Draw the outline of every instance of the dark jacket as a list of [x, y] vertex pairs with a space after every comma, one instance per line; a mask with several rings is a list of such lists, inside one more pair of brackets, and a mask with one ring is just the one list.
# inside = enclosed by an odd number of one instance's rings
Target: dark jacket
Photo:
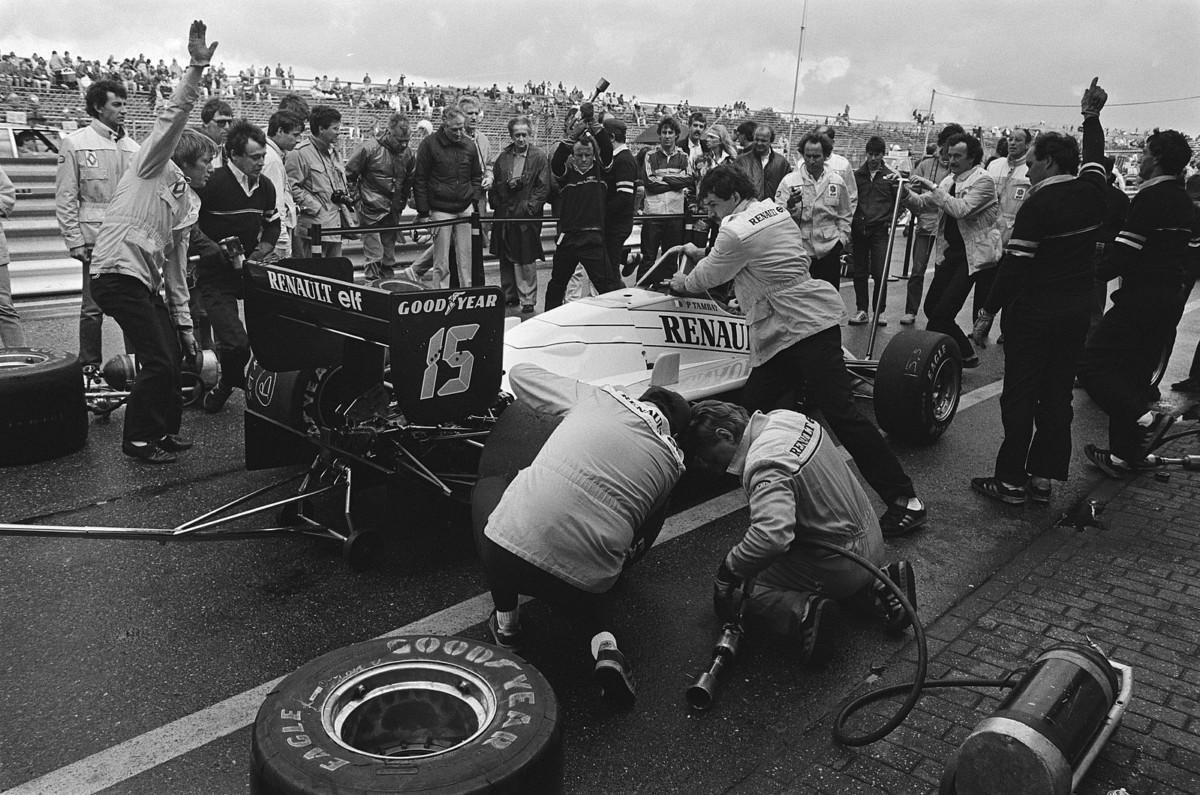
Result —
[[887, 166], [882, 164], [873, 180], [866, 162], [853, 172], [858, 191], [858, 203], [852, 222], [852, 234], [864, 234], [868, 230], [883, 226], [890, 226], [895, 206], [898, 182], [887, 177], [896, 173]]
[[755, 199], [760, 201], [767, 200], [773, 200], [783, 177], [793, 169], [787, 159], [775, 151], [771, 151], [765, 170], [758, 155], [752, 149], [737, 157], [735, 162], [750, 178], [757, 191]]
[[432, 211], [459, 213], [470, 207], [482, 182], [482, 168], [474, 142], [465, 137], [458, 143], [452, 142], [443, 130], [439, 129], [435, 134], [427, 136], [422, 142], [417, 153], [415, 171], [414, 194], [416, 209], [419, 215], [427, 215]]

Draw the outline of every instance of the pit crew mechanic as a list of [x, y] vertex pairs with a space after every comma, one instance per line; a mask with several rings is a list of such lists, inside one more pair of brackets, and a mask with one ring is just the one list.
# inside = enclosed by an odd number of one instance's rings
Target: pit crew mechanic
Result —
[[[748, 630], [768, 633], [798, 647], [800, 663], [823, 664], [834, 654], [832, 624], [840, 611], [836, 600], [848, 600], [879, 616], [886, 630], [903, 631], [912, 621], [898, 599], [865, 569], [850, 560], [793, 542], [806, 537], [831, 542], [882, 567], [884, 556], [882, 533], [866, 493], [819, 423], [800, 413], [784, 410], [749, 415], [741, 406], [707, 399], [694, 404], [687, 431], [679, 439], [689, 467], [739, 476], [749, 501], [750, 525], [743, 539], [731, 549], [718, 568], [713, 591], [714, 610], [726, 622], [737, 616], [745, 579], [755, 576], [756, 584], [747, 598], [744, 616]], [[883, 569], [916, 606], [915, 577], [910, 563], [900, 560]]]
[[770, 410], [785, 395], [805, 382], [835, 433], [853, 457], [861, 473], [888, 506], [880, 525], [885, 536], [903, 535], [927, 523], [927, 513], [910, 480], [874, 425], [862, 414], [853, 401], [850, 378], [843, 359], [839, 323], [845, 312], [840, 295], [829, 283], [809, 276], [809, 260], [799, 231], [786, 208], [771, 201], [756, 201], [754, 183], [735, 165], [721, 165], [704, 176], [699, 189], [701, 205], [721, 227], [715, 245], [708, 253], [689, 243], [683, 249], [689, 259], [702, 258], [688, 273], [674, 275], [670, 287], [680, 293], [695, 293], [733, 279], [737, 297], [745, 311], [750, 340], [750, 374], [743, 390], [743, 404], [750, 410]]
[[509, 370], [510, 383], [517, 397], [534, 408], [563, 417], [532, 462], [508, 484], [500, 477], [482, 477], [475, 487], [472, 504], [477, 541], [496, 609], [487, 622], [496, 644], [512, 648], [520, 646], [518, 595], [524, 592], [567, 612], [590, 641], [596, 678], [607, 698], [630, 703], [636, 695], [629, 664], [616, 645], [609, 623], [610, 591], [626, 568], [635, 563], [654, 542], [665, 519], [668, 495], [683, 472], [683, 456], [671, 435], [687, 427], [690, 407], [680, 395], [655, 386], [636, 400], [613, 386], [595, 387], [524, 362]]
[[[122, 449], [125, 454], [150, 463], [172, 463], [176, 452], [189, 449], [193, 443], [178, 436], [183, 411], [180, 384], [181, 347], [194, 356], [200, 352], [191, 330], [185, 270], [188, 232], [198, 217], [199, 201], [188, 185], [200, 187], [207, 181], [216, 147], [206, 136], [186, 128], [188, 116], [198, 98], [201, 76], [218, 44], [205, 43], [206, 25], [194, 20], [189, 35], [190, 65], [134, 160], [119, 183], [97, 237], [92, 260], [92, 294], [100, 308], [119, 324], [138, 352], [140, 370], [126, 409]], [[170, 310], [158, 294], [165, 285]]]

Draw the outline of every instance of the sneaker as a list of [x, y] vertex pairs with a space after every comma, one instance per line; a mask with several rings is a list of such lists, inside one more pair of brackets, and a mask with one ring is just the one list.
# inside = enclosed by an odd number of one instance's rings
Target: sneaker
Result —
[[976, 354], [961, 359], [961, 367], [964, 369], [971, 369], [978, 368], [981, 363], [979, 356]]
[[868, 313], [864, 310], [858, 310], [848, 321], [850, 325], [861, 325], [866, 324], [869, 320]]
[[809, 596], [804, 617], [800, 624], [801, 641], [800, 660], [802, 665], [822, 666], [829, 662], [835, 650], [833, 626], [839, 612], [839, 606], [835, 601], [814, 594]]
[[[890, 632], [902, 632], [912, 625], [912, 618], [892, 591], [881, 580], [875, 580], [871, 586], [874, 605], [883, 622], [885, 629]], [[916, 596], [915, 575], [911, 564], [907, 561], [901, 560], [888, 565], [883, 570], [886, 575], [903, 593], [911, 606], [916, 610]]]
[[880, 519], [881, 533], [886, 537], [896, 537], [903, 536], [927, 524], [927, 510], [923, 508], [916, 510], [894, 504], [892, 504]]
[[191, 449], [194, 445], [193, 441], [180, 436], [176, 434], [167, 434], [155, 444], [160, 448], [170, 453], [185, 451]]
[[163, 449], [152, 443], [137, 445], [130, 441], [125, 441], [122, 445], [122, 450], [125, 455], [138, 459], [147, 463], [158, 464], [174, 463], [178, 460], [174, 454]]
[[1085, 454], [1090, 461], [1109, 477], [1122, 480], [1132, 473], [1132, 468], [1124, 464], [1119, 464], [1113, 460], [1109, 451], [1099, 448], [1092, 444], [1087, 444], [1085, 448]]
[[995, 477], [980, 477], [971, 479], [971, 488], [978, 493], [1004, 503], [1014, 505], [1020, 505], [1026, 503], [1026, 493], [1023, 488], [1011, 486]]
[[1143, 458], [1159, 446], [1162, 440], [1174, 423], [1176, 419], [1173, 415], [1160, 412], [1155, 412], [1150, 426], [1145, 429], [1143, 439], [1141, 454]]
[[519, 623], [515, 631], [504, 631], [499, 628], [497, 612], [494, 608], [487, 620], [487, 628], [494, 644], [507, 650], [515, 652], [519, 650], [522, 641]]
[[1040, 504], [1049, 504], [1052, 494], [1052, 486], [1050, 480], [1045, 478], [1037, 478], [1031, 477], [1025, 486], [1025, 490], [1028, 497], [1032, 502]]
[[1190, 376], [1182, 381], [1173, 383], [1170, 387], [1172, 391], [1193, 392], [1200, 392], [1200, 377]]
[[219, 383], [214, 388], [204, 395], [202, 403], [204, 410], [208, 413], [219, 413], [232, 393], [232, 387]]
[[916, 320], [915, 314], [911, 313], [906, 313], [901, 317], [900, 321], [899, 321], [901, 325], [913, 325]]
[[594, 676], [602, 691], [603, 697], [622, 704], [632, 704], [636, 698], [636, 691], [631, 672], [631, 668], [622, 652], [614, 647], [606, 647], [599, 650], [594, 669]]

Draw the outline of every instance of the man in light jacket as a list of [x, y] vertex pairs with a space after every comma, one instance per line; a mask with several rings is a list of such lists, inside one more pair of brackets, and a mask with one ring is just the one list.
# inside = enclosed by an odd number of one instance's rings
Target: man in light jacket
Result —
[[931, 207], [939, 208], [934, 250], [935, 274], [925, 299], [925, 313], [928, 318], [927, 329], [949, 335], [958, 345], [964, 368], [979, 367], [979, 360], [970, 341], [955, 320], [974, 284], [979, 281], [979, 289], [990, 292], [999, 255], [993, 230], [1000, 211], [994, 180], [981, 165], [984, 150], [976, 137], [963, 133], [949, 137], [947, 142], [948, 160], [951, 174], [937, 184], [914, 174], [910, 183], [930, 191], [919, 195], [911, 192], [905, 184], [903, 202], [914, 212], [919, 213]]

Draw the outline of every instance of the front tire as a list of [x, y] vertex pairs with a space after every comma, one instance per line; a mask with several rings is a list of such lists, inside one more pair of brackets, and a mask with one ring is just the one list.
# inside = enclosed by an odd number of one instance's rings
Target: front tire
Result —
[[874, 386], [874, 406], [877, 421], [881, 429], [898, 438], [914, 444], [930, 444], [942, 436], [953, 420], [961, 394], [962, 366], [957, 344], [947, 335], [923, 330], [910, 330], [898, 334], [889, 342], [880, 359]]

